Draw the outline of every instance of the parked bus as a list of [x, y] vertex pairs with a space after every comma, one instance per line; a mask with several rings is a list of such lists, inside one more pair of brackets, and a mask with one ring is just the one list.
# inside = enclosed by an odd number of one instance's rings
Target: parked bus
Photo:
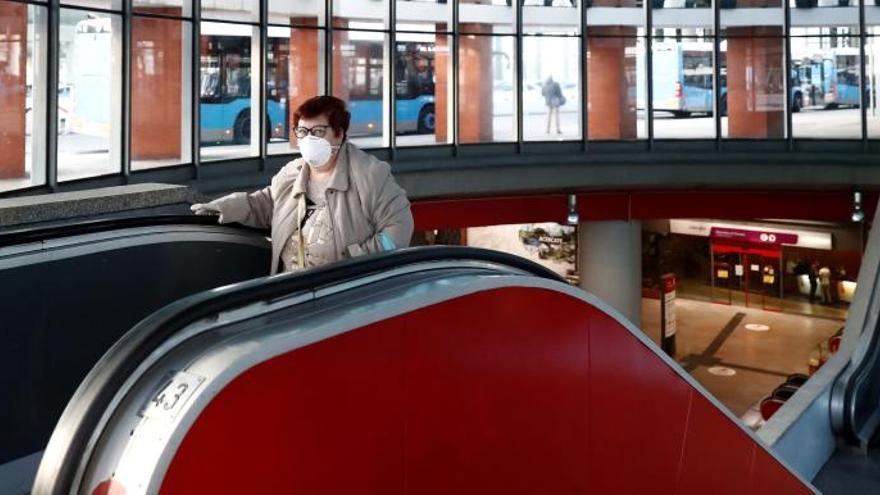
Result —
[[860, 71], [859, 56], [859, 49], [851, 47], [835, 48], [824, 54], [821, 63], [821, 77], [825, 108], [831, 108], [843, 105], [857, 107], [861, 104], [859, 94], [860, 90], [859, 75]]
[[[713, 95], [713, 51], [712, 44], [707, 42], [684, 42], [664, 43], [654, 44], [653, 55], [653, 110], [672, 113], [676, 117], [687, 117], [694, 113], [711, 114], [714, 108]], [[644, 70], [638, 70], [639, 84], [644, 84]], [[640, 108], [644, 107], [640, 102]]]
[[[218, 25], [219, 32], [203, 32], [203, 46], [208, 47], [201, 55], [201, 100], [202, 143], [250, 142], [251, 73], [250, 66], [251, 37], [248, 33], [229, 35], [230, 26]], [[348, 103], [352, 116], [349, 135], [354, 137], [376, 135], [381, 135], [383, 114], [384, 55], [382, 38], [372, 39], [373, 33], [350, 33], [350, 37], [341, 49], [345, 58], [343, 78], [348, 89]], [[395, 52], [397, 56], [395, 87], [397, 94], [397, 132], [433, 133], [435, 128], [434, 95], [434, 44], [432, 35], [409, 35], [432, 40], [408, 41], [405, 35], [400, 35]], [[270, 30], [267, 64], [267, 124], [271, 130], [271, 140], [286, 140], [289, 126], [287, 104], [288, 68], [275, 54], [289, 52], [289, 37], [276, 35]]]
[[[399, 33], [394, 52], [396, 59], [394, 79], [394, 89], [396, 93], [396, 133], [434, 134], [435, 130], [435, 74], [434, 69], [435, 47], [435, 35]], [[366, 32], [362, 33], [351, 32], [344, 48], [347, 72], [344, 76], [348, 90], [349, 105], [352, 116], [350, 135], [355, 136], [381, 135], [386, 102], [383, 97], [384, 71], [383, 41], [381, 36]]]
[[[672, 113], [676, 117], [687, 117], [695, 113], [710, 115], [714, 112], [713, 77], [714, 66], [720, 66], [719, 81], [719, 105], [721, 115], [727, 115], [728, 106], [727, 97], [728, 92], [726, 54], [724, 44], [720, 53], [721, 59], [719, 64], [713, 64], [714, 51], [712, 42], [680, 42], [655, 44], [653, 64], [653, 98], [654, 110]], [[767, 79], [760, 84], [767, 94], [755, 93], [753, 102], [756, 108], [783, 110], [779, 95], [783, 93], [784, 79], [782, 70], [770, 70], [765, 73]], [[805, 91], [803, 80], [809, 72], [793, 70], [792, 75], [793, 82], [789, 92], [791, 110], [798, 113], [808, 101], [812, 101]], [[639, 83], [644, 85], [644, 70], [641, 66], [638, 71]], [[638, 106], [644, 108], [641, 97]]]

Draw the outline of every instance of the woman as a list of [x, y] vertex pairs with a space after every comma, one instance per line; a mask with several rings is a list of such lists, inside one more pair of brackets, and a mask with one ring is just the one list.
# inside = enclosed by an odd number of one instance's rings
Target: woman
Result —
[[271, 228], [272, 238], [271, 273], [301, 270], [368, 253], [382, 252], [409, 245], [413, 229], [413, 219], [405, 191], [398, 186], [391, 175], [389, 165], [365, 153], [346, 140], [350, 117], [343, 100], [330, 96], [318, 96], [305, 101], [293, 115], [293, 132], [297, 137], [302, 157], [289, 163], [273, 177], [270, 186], [253, 193], [234, 193], [205, 204], [195, 204], [190, 208], [197, 214], [219, 214], [220, 223], [234, 222], [261, 228]]

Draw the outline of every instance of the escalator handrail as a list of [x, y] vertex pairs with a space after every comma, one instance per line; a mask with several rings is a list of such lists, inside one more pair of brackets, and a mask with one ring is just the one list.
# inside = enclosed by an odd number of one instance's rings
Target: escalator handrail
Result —
[[466, 247], [437, 246], [405, 249], [352, 259], [298, 273], [288, 273], [255, 279], [203, 292], [177, 301], [157, 311], [137, 324], [109, 349], [88, 374], [72, 397], [62, 414], [43, 456], [34, 486], [34, 494], [66, 494], [76, 478], [81, 459], [86, 455], [92, 434], [100, 425], [101, 417], [129, 376], [145, 360], [168, 339], [191, 324], [228, 309], [341, 283], [403, 266], [437, 261], [468, 261], [485, 262], [503, 266], [534, 276], [565, 283], [564, 279], [551, 270], [529, 260], [497, 251]]
[[87, 220], [60, 225], [51, 226], [29, 227], [10, 230], [0, 231], [0, 248], [15, 245], [40, 242], [59, 238], [90, 234], [142, 227], [152, 227], [172, 225], [211, 226], [220, 226], [248, 231], [267, 235], [269, 231], [236, 224], [219, 224], [215, 215], [153, 215], [151, 216], [138, 216], [107, 219]]

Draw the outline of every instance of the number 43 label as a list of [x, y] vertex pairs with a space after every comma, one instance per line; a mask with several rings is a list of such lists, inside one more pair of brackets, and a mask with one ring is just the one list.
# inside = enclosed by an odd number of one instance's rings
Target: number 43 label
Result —
[[181, 371], [169, 374], [143, 408], [140, 415], [147, 418], [156, 419], [173, 420], [181, 410], [205, 378], [191, 373]]

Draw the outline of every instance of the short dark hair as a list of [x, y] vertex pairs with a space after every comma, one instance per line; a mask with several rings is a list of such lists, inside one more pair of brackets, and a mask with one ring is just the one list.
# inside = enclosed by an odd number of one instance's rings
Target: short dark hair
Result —
[[343, 138], [347, 138], [347, 132], [350, 124], [351, 114], [347, 109], [344, 101], [333, 96], [325, 95], [310, 98], [301, 104], [295, 111], [293, 117], [294, 127], [298, 126], [301, 118], [314, 118], [325, 115], [331, 128], [338, 134], [342, 134]]

